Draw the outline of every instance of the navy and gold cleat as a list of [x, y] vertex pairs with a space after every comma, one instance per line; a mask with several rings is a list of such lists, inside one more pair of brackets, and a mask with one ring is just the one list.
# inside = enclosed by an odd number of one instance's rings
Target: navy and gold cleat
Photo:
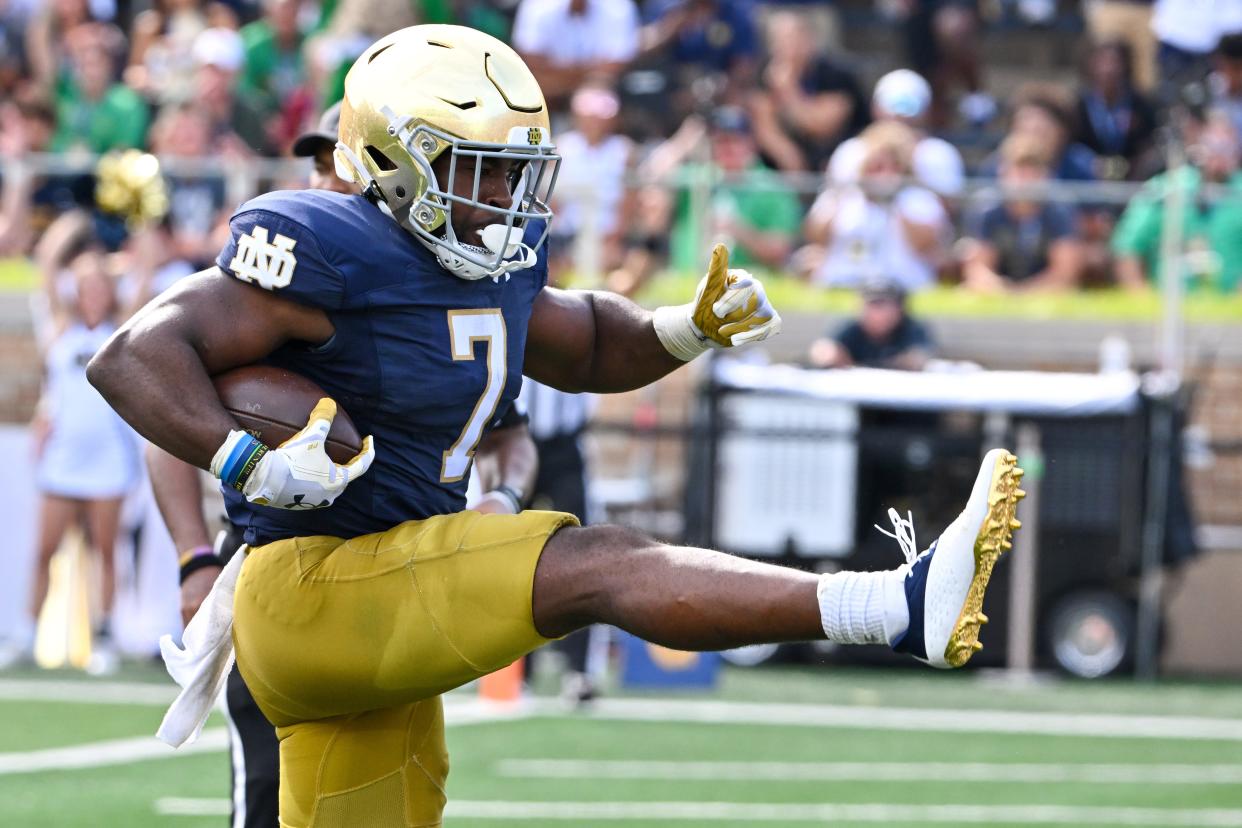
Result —
[[982, 610], [984, 595], [994, 566], [1001, 553], [1011, 548], [1012, 532], [1021, 526], [1015, 516], [1017, 503], [1025, 494], [1018, 486], [1024, 471], [1016, 465], [1017, 458], [1004, 449], [987, 452], [965, 509], [928, 549], [918, 555], [911, 521], [889, 510], [895, 533], [884, 532], [898, 540], [907, 558], [904, 586], [909, 614], [909, 628], [891, 645], [895, 651], [908, 653], [937, 668], [962, 667], [982, 645], [978, 640], [981, 625], [988, 621]]

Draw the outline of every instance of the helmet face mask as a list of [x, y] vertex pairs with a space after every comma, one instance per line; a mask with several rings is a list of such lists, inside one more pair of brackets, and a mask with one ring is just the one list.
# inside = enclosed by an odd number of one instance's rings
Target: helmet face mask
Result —
[[[505, 267], [523, 261], [522, 267], [532, 266], [534, 254], [546, 239], [552, 212], [547, 203], [556, 181], [560, 160], [551, 147], [529, 142], [485, 143], [466, 143], [426, 125], [413, 130], [408, 145], [411, 156], [422, 170], [428, 184], [422, 195], [411, 204], [406, 229], [421, 239], [450, 248], [453, 254], [474, 267], [457, 274], [467, 277], [481, 267], [483, 276], [495, 276], [514, 267]], [[493, 205], [481, 198], [484, 170], [489, 161], [512, 162], [506, 183], [512, 201], [504, 206]], [[485, 212], [493, 218], [484, 230], [484, 238], [475, 240], [458, 238], [453, 219], [455, 205], [458, 210]], [[533, 243], [523, 243], [525, 228], [529, 221], [544, 221], [543, 231]], [[441, 182], [432, 163], [446, 153], [449, 169]], [[420, 149], [432, 142], [447, 144], [434, 158], [428, 158]], [[469, 189], [455, 192], [460, 173], [466, 173]]]
[[[533, 265], [553, 214], [548, 205], [560, 162], [549, 139], [547, 110], [536, 80], [515, 52], [492, 37], [464, 27], [429, 25], [400, 30], [375, 43], [357, 61], [347, 77], [336, 160], [339, 174], [361, 185], [363, 192], [436, 255], [440, 265], [464, 279], [493, 278]], [[476, 222], [481, 214], [492, 218], [475, 239], [458, 238], [453, 221], [455, 207], [458, 215], [467, 210]], [[485, 178], [484, 169], [501, 162], [508, 166], [508, 204], [497, 204], [495, 182]], [[526, 225], [533, 220], [546, 222], [538, 239], [523, 241]]]

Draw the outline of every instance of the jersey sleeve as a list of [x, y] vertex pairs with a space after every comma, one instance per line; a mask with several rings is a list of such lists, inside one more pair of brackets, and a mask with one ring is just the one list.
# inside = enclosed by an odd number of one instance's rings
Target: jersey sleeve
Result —
[[345, 281], [338, 268], [329, 262], [312, 229], [305, 224], [269, 209], [244, 206], [230, 219], [230, 240], [215, 261], [224, 273], [300, 303], [325, 310], [341, 310], [345, 301]]

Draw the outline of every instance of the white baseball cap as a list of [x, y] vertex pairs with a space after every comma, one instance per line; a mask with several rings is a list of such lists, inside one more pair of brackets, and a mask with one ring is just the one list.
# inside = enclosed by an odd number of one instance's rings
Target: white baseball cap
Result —
[[245, 58], [243, 42], [239, 33], [231, 29], [217, 27], [205, 29], [195, 39], [191, 50], [196, 64], [200, 66], [211, 65], [229, 72], [238, 72], [242, 67]]
[[875, 86], [872, 100], [875, 107], [896, 116], [906, 118], [918, 118], [927, 112], [931, 102], [931, 89], [925, 78], [910, 69], [899, 69], [882, 76]]

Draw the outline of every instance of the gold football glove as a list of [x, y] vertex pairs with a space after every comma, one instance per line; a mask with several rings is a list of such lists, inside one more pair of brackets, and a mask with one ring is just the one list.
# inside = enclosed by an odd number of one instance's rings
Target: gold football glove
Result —
[[683, 361], [690, 361], [711, 347], [732, 347], [765, 339], [780, 332], [781, 318], [769, 301], [761, 282], [745, 270], [728, 268], [728, 250], [723, 244], [717, 244], [713, 251], [707, 275], [699, 283], [694, 301], [686, 305], [657, 308], [654, 317], [655, 330], [662, 343], [669, 352]]

